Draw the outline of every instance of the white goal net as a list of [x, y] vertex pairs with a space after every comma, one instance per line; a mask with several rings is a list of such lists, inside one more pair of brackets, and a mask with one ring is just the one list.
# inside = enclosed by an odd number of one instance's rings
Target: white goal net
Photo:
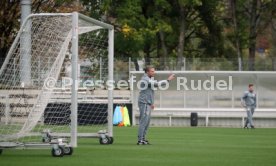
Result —
[[[112, 114], [112, 89], [107, 87], [105, 81], [113, 79], [113, 27], [109, 25], [77, 13], [70, 14], [34, 14], [28, 17], [21, 28], [0, 70], [0, 142], [8, 141], [19, 142], [49, 142], [55, 137], [74, 136], [73, 146], [76, 146], [76, 138], [77, 134], [84, 133], [83, 135], [100, 137], [99, 132], [109, 137], [113, 137], [111, 120]], [[97, 80], [101, 80], [101, 84], [96, 84]]]

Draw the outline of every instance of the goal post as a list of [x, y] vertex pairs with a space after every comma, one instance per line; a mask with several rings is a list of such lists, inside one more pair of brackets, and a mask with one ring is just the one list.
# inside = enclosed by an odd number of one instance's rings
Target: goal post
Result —
[[78, 98], [77, 95], [77, 86], [78, 86], [75, 80], [77, 80], [77, 75], [78, 57], [78, 17], [78, 13], [74, 12], [72, 15], [72, 80], [73, 78], [72, 86], [72, 90], [71, 103], [72, 101], [71, 110], [71, 145], [74, 147], [78, 146], [77, 145], [77, 103]]
[[[72, 34], [73, 38], [72, 39], [72, 71], [72, 78], [73, 80], [77, 80], [77, 70], [78, 62], [77, 64], [78, 58], [78, 31], [77, 33], [78, 27], [78, 21], [79, 17], [84, 20], [92, 22], [96, 24], [95, 31], [98, 27], [99, 28], [103, 27], [108, 29], [108, 80], [113, 80], [113, 76], [114, 48], [114, 31], [113, 26], [104, 23], [86, 16], [84, 15], [80, 15], [76, 12], [75, 11], [72, 15], [72, 30], [73, 28]], [[71, 98], [72, 106], [72, 112], [71, 121], [73, 122], [71, 125], [71, 143], [73, 146], [77, 146], [77, 96], [76, 81], [73, 81], [72, 88], [72, 94]], [[111, 86], [109, 89], [108, 87], [108, 116], [108, 122], [112, 122], [113, 112], [113, 91]], [[108, 135], [109, 137], [113, 137], [113, 127], [112, 125], [108, 125]]]
[[[77, 146], [77, 138], [81, 134], [104, 139], [110, 140], [113, 136], [113, 127], [112, 123], [113, 107], [113, 88], [108, 86], [107, 81], [113, 81], [114, 45], [114, 31], [113, 26], [94, 19], [79, 13], [76, 12], [72, 13], [49, 13], [31, 14], [23, 23], [12, 45], [0, 70], [0, 89], [1, 93], [0, 104], [0, 142], [41, 142], [41, 134], [43, 143], [50, 143], [52, 139], [63, 137], [67, 137], [71, 140], [69, 144], [72, 148]], [[95, 86], [95, 82], [101, 78], [103, 82], [103, 86], [99, 87]], [[29, 64], [27, 72], [22, 64]], [[29, 58], [21, 52], [28, 52]], [[25, 85], [25, 81], [30, 82]], [[71, 84], [66, 82], [68, 79]], [[87, 81], [90, 85], [86, 86]], [[21, 42], [29, 42], [28, 44]]]

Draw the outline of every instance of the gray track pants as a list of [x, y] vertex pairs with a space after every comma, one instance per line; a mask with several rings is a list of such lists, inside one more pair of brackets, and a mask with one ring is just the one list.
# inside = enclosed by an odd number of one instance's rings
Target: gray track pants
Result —
[[151, 109], [150, 105], [143, 103], [138, 103], [138, 105], [140, 113], [139, 125], [138, 134], [138, 141], [145, 139], [150, 122], [151, 113]]
[[253, 127], [253, 116], [255, 109], [255, 108], [250, 107], [246, 107], [247, 117], [245, 124], [245, 126], [251, 128], [252, 125]]

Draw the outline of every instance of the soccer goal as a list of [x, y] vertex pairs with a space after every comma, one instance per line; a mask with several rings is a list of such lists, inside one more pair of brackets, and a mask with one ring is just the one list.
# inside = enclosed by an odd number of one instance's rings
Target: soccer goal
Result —
[[94, 137], [99, 138], [101, 144], [111, 144], [113, 141], [112, 118], [113, 110], [113, 89], [111, 84], [105, 84], [109, 80], [113, 80], [113, 45], [114, 31], [112, 26], [81, 14], [74, 12], [75, 13], [57, 14], [32, 14], [25, 20], [14, 41], [0, 70], [0, 150], [7, 148], [13, 148], [52, 147], [52, 156], [59, 156], [68, 155], [72, 154], [72, 148], [77, 146], [77, 137]]

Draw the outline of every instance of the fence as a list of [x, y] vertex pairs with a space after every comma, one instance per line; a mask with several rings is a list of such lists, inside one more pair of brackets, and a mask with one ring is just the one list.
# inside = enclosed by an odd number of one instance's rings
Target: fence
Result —
[[[234, 121], [229, 120], [229, 118], [237, 118], [243, 121], [246, 115], [244, 110], [241, 106], [241, 98], [249, 83], [253, 83], [255, 88], [255, 92], [257, 95], [257, 103], [256, 116], [263, 118], [273, 118], [274, 122], [262, 121], [263, 122], [258, 124], [269, 127], [276, 127], [275, 118], [276, 120], [276, 103], [275, 99], [276, 95], [276, 89], [275, 85], [276, 79], [276, 72], [253, 72], [213, 71], [157, 71], [155, 79], [160, 80], [166, 79], [169, 73], [176, 73], [177, 79], [171, 82], [169, 88], [166, 90], [155, 90], [155, 106], [156, 108], [152, 115], [160, 121], [152, 120], [152, 125], [172, 125], [171, 117], [174, 117], [178, 119], [174, 125], [188, 125], [187, 120], [181, 119], [182, 118], [188, 118], [191, 112], [198, 112], [202, 120], [201, 125], [210, 125], [209, 117], [217, 117], [219, 120], [213, 125], [220, 126], [240, 126], [241, 123], [237, 123]], [[137, 102], [138, 102], [139, 90], [137, 86], [137, 83], [143, 73], [142, 71], [138, 72], [133, 71], [131, 74], [131, 82], [133, 83], [132, 98], [134, 115], [133, 117], [135, 125], [136, 123], [139, 116]], [[216, 84], [220, 81], [224, 81], [224, 89], [216, 88]], [[212, 82], [215, 84], [213, 89], [210, 87]], [[186, 78], [186, 87], [182, 84]], [[204, 84], [208, 86], [204, 90]], [[223, 118], [227, 118], [227, 122]]]

